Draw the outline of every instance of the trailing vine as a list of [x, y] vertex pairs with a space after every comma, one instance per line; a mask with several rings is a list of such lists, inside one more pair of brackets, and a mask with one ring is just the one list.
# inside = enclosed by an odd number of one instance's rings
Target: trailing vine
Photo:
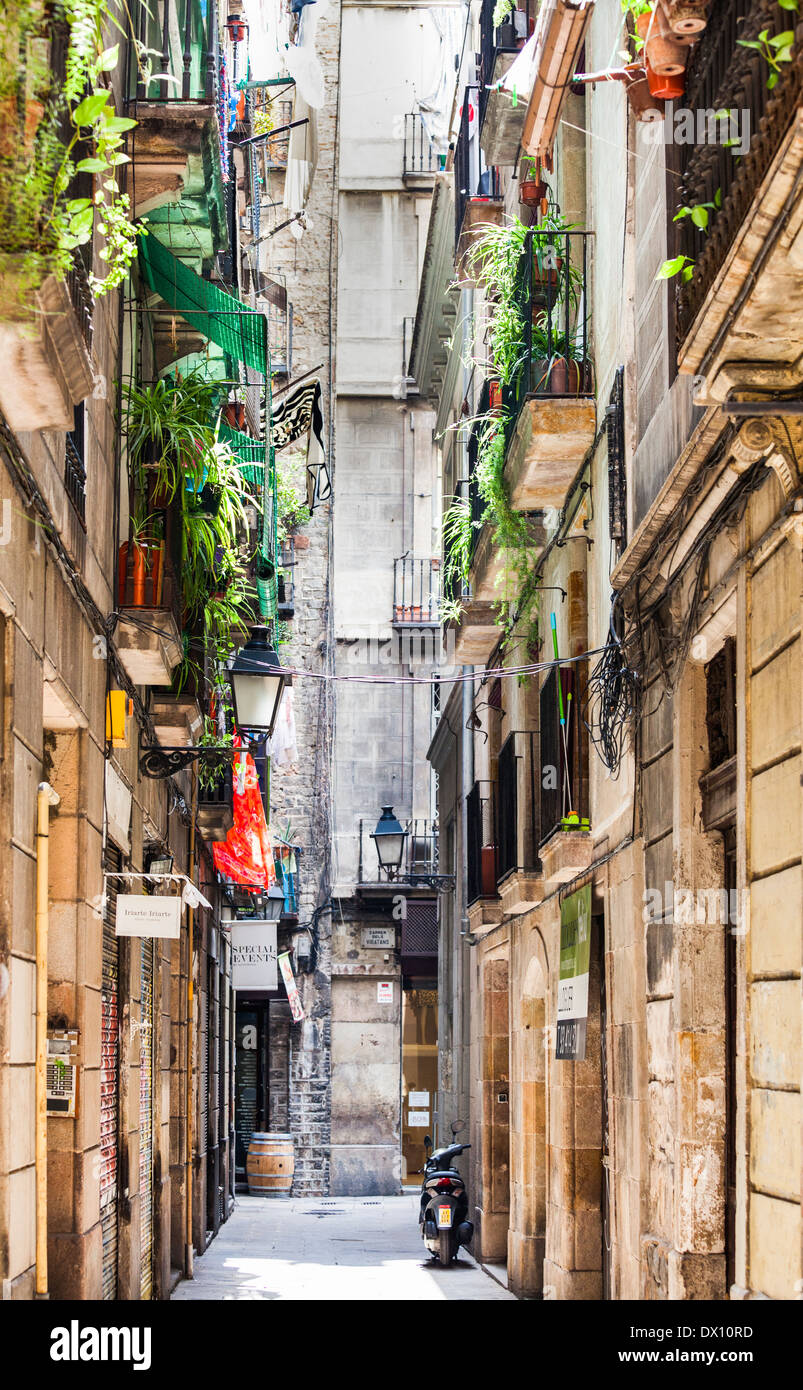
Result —
[[[2, 1], [0, 15], [6, 36], [6, 53], [16, 57], [0, 66], [0, 262], [16, 283], [16, 311], [24, 308], [47, 274], [67, 275], [76, 249], [91, 244], [95, 230], [103, 238], [97, 254], [106, 267], [104, 275], [88, 277], [96, 295], [103, 295], [123, 281], [137, 252], [137, 230], [132, 221], [129, 195], [120, 188], [117, 171], [130, 160], [123, 147], [127, 133], [137, 122], [117, 115], [109, 78], [120, 62], [120, 43], [104, 47], [104, 36], [120, 24], [105, 0], [57, 0], [50, 10], [40, 0]], [[66, 51], [62, 75], [53, 70], [52, 53], [60, 30], [66, 35]], [[81, 175], [92, 176], [91, 193], [80, 196], [74, 182]]]

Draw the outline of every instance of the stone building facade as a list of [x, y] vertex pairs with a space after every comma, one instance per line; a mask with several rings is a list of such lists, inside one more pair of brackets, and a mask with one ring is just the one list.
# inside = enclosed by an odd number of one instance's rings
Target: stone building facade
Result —
[[[562, 392], [543, 373], [503, 408], [514, 413], [501, 476], [508, 497], [532, 527], [528, 558], [538, 591], [534, 622], [505, 631], [505, 617], [523, 596], [493, 519], [483, 519], [452, 629], [457, 660], [474, 682], [451, 690], [429, 756], [438, 774], [441, 834], [455, 836], [463, 879], [441, 909], [441, 1087], [443, 1110], [471, 1113], [475, 1254], [506, 1269], [509, 1286], [527, 1298], [793, 1299], [800, 1281], [800, 828], [799, 762], [800, 442], [792, 401], [799, 387], [795, 233], [800, 110], [799, 55], [768, 95], [761, 62], [726, 41], [733, 6], [714, 6], [687, 62], [683, 103], [697, 116], [707, 91], [716, 105], [751, 116], [753, 137], [738, 164], [720, 140], [682, 148], [663, 124], [639, 121], [621, 82], [576, 84], [548, 114], [541, 76], [516, 108], [496, 89], [467, 137], [475, 176], [466, 183], [466, 134], [454, 128], [457, 181], [445, 174], [436, 189], [411, 369], [442, 431], [444, 510], [473, 471], [470, 430], [454, 428], [487, 412], [481, 370], [467, 374], [465, 360], [488, 361], [483, 278], [466, 272], [465, 247], [486, 224], [545, 226], [583, 281], [572, 312], [589, 313], [593, 376]], [[558, 1057], [561, 962], [571, 914], [585, 892], [591, 913], [584, 1056]], [[563, 39], [571, 71], [600, 72], [626, 39], [619, 7], [596, 4]], [[522, 45], [492, 27], [476, 34], [459, 80], [467, 106], [509, 67]], [[542, 5], [535, 42], [550, 46], [572, 7]], [[546, 182], [549, 210], [518, 203], [524, 175]], [[708, 236], [674, 213], [704, 201], [712, 205]], [[743, 15], [745, 37], [777, 17], [759, 3]], [[557, 679], [575, 727], [566, 750], [557, 716]], [[686, 280], [658, 276], [663, 261], [692, 257]], [[441, 325], [456, 318], [461, 337], [439, 361]], [[557, 217], [591, 234], [584, 261]], [[518, 140], [543, 163], [537, 173], [519, 159]], [[529, 680], [484, 673], [531, 665]]]

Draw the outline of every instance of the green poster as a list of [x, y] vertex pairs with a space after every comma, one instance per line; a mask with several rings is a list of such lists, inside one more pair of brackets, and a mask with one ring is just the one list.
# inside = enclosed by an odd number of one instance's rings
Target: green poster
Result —
[[560, 961], [556, 1038], [556, 1060], [583, 1060], [585, 1056], [591, 928], [591, 883], [565, 898], [561, 905]]

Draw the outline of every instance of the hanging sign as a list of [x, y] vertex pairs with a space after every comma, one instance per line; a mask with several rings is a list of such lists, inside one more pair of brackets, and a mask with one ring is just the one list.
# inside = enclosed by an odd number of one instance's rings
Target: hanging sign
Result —
[[278, 986], [277, 939], [277, 925], [275, 921], [259, 920], [233, 923], [230, 936], [232, 953], [232, 987], [241, 990], [250, 989], [275, 990]]
[[408, 1128], [428, 1128], [430, 1121], [429, 1111], [418, 1111], [408, 1110]]
[[141, 894], [118, 894], [116, 901], [116, 915], [115, 932], [118, 937], [133, 937], [179, 939], [182, 901], [180, 896], [152, 896]]
[[298, 1022], [304, 1019], [304, 1012], [297, 986], [294, 978], [289, 953], [285, 952], [278, 957], [278, 965], [281, 972], [291, 1010], [293, 1021]]
[[561, 906], [560, 961], [556, 1037], [556, 1060], [581, 1060], [585, 1059], [590, 953], [591, 911], [591, 884], [566, 897]]

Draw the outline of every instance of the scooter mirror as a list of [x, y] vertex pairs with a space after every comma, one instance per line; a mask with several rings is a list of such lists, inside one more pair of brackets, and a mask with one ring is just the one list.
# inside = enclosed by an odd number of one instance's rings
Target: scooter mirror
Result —
[[424, 1142], [425, 1150], [428, 1150], [432, 1148], [432, 1140], [430, 1136], [426, 1135], [423, 1142]]
[[465, 1127], [465, 1121], [459, 1120], [451, 1123], [451, 1132], [453, 1137], [462, 1132]]

